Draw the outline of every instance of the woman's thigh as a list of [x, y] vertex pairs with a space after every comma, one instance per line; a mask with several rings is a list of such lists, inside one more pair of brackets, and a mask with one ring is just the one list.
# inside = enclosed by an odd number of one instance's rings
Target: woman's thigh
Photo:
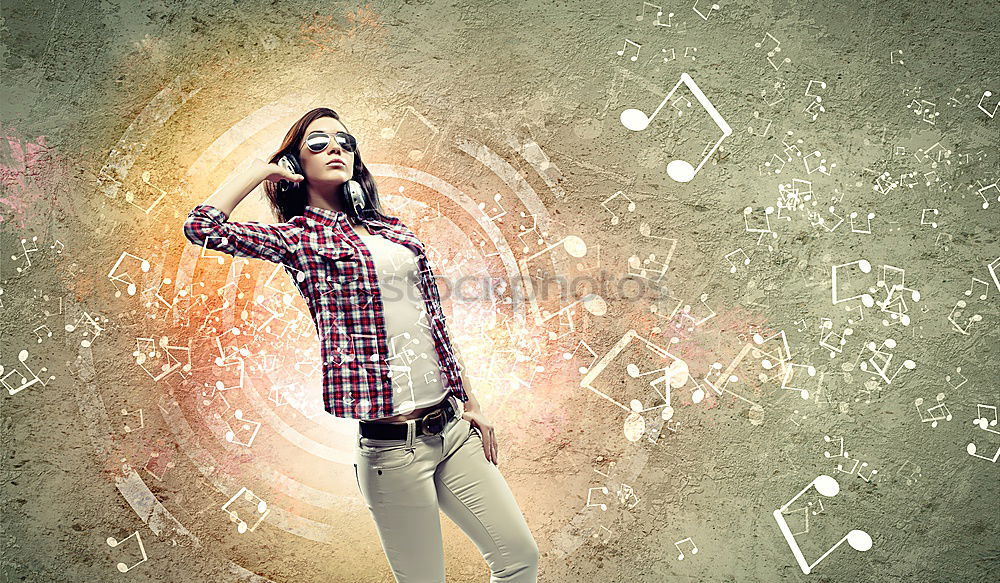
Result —
[[405, 447], [405, 443], [386, 447], [357, 446], [355, 453], [355, 467], [359, 489], [372, 516], [384, 551], [397, 581], [444, 582], [444, 559], [437, 498], [433, 476], [440, 454], [440, 446], [433, 441], [415, 440], [412, 450]]
[[483, 555], [497, 580], [512, 581], [535, 581], [537, 576], [537, 545], [515, 498], [499, 469], [485, 457], [482, 439], [477, 430], [470, 430], [465, 440], [445, 459], [439, 464], [434, 478], [441, 510], [467, 534]]

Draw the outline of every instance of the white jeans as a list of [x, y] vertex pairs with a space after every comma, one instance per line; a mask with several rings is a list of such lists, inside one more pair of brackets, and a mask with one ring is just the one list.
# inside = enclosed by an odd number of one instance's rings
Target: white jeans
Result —
[[354, 463], [358, 486], [374, 519], [381, 542], [397, 583], [445, 583], [443, 546], [439, 517], [439, 508], [466, 533], [481, 552], [491, 571], [490, 582], [533, 583], [537, 581], [538, 548], [515, 499], [499, 469], [486, 458], [480, 433], [460, 415], [464, 407], [455, 397], [449, 396], [457, 414], [438, 435], [416, 435], [415, 420], [407, 420], [407, 438], [391, 440], [364, 438], [357, 434]]

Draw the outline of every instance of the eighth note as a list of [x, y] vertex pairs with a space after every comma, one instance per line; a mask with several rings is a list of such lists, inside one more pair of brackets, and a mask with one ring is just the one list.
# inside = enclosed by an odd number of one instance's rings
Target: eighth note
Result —
[[680, 546], [683, 542], [689, 542], [692, 546], [691, 554], [698, 554], [698, 548], [690, 536], [686, 538], [681, 540], [674, 543], [677, 548], [679, 552], [678, 560], [682, 560], [686, 557], [684, 553]]
[[934, 228], [937, 228], [938, 225], [936, 221], [931, 221], [927, 220], [927, 215], [929, 211], [936, 217], [939, 213], [939, 209], [922, 209], [921, 220], [920, 225], [930, 225]]
[[870, 550], [874, 544], [868, 532], [856, 529], [849, 532], [815, 561], [810, 564], [806, 560], [784, 516], [785, 511], [810, 488], [814, 487], [821, 495], [829, 498], [837, 495], [840, 490], [839, 483], [832, 477], [825, 475], [820, 475], [780, 508], [774, 511], [773, 515], [782, 533], [803, 573], [808, 574], [825, 558], [840, 546], [845, 540], [854, 549], [861, 552]]
[[726, 254], [724, 258], [729, 262], [731, 266], [729, 270], [730, 272], [735, 274], [738, 269], [736, 262], [733, 261], [732, 257], [737, 254], [742, 254], [744, 258], [742, 262], [746, 267], [751, 263], [751, 259], [742, 248], [738, 248], [738, 249], [730, 253]]
[[677, 182], [690, 182], [706, 162], [715, 152], [725, 138], [732, 134], [732, 129], [694, 81], [688, 73], [682, 73], [681, 78], [668, 93], [651, 115], [647, 116], [645, 112], [635, 108], [623, 110], [619, 117], [623, 126], [633, 131], [641, 131], [646, 129], [657, 114], [671, 98], [682, 83], [688, 88], [722, 131], [722, 137], [712, 145], [705, 156], [696, 167], [684, 160], [674, 160], [667, 164], [667, 175]]
[[111, 548], [115, 548], [134, 536], [136, 540], [142, 558], [132, 565], [128, 565], [123, 562], [118, 562], [116, 566], [119, 572], [123, 573], [127, 572], [136, 566], [148, 560], [148, 556], [144, 548], [139, 531], [136, 531], [124, 539], [118, 540], [114, 537], [107, 537], [106, 542]]
[[641, 49], [641, 45], [634, 42], [626, 38], [622, 49], [615, 52], [620, 56], [624, 56], [625, 50], [629, 44], [633, 45], [636, 49], [636, 54], [629, 57], [631, 61], [635, 62], [638, 58], [639, 53]]
[[1000, 102], [998, 102], [993, 106], [992, 111], [983, 106], [984, 101], [988, 98], [993, 96], [993, 92], [985, 90], [977, 106], [980, 110], [984, 112], [988, 117], [992, 119], [1000, 108]]

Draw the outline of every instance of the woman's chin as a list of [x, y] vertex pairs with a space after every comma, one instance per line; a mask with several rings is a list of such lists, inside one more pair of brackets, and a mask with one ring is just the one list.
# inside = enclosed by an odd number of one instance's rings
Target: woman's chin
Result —
[[352, 177], [350, 172], [344, 168], [335, 167], [331, 169], [326, 172], [327, 180], [332, 181], [344, 182]]
[[330, 187], [339, 186], [351, 178], [341, 173], [332, 172], [330, 173], [326, 173], [326, 176], [318, 180], [312, 180], [311, 184], [319, 186]]

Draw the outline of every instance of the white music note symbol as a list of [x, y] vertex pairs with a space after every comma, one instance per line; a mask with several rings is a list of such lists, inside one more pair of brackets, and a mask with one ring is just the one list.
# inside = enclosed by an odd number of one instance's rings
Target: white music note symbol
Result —
[[683, 84], [688, 88], [722, 131], [723, 135], [711, 148], [696, 167], [685, 160], [674, 160], [667, 164], [667, 174], [675, 181], [685, 183], [691, 181], [706, 162], [721, 144], [724, 139], [732, 134], [732, 129], [694, 81], [688, 73], [682, 73], [680, 79], [656, 108], [651, 115], [647, 116], [645, 112], [638, 109], [626, 109], [620, 115], [620, 121], [628, 129], [635, 131], [641, 131], [647, 128], [649, 124], [657, 114], [671, 99], [676, 90]]
[[821, 495], [829, 498], [838, 495], [840, 488], [839, 483], [832, 477], [825, 475], [820, 475], [780, 508], [774, 511], [773, 515], [782, 533], [803, 573], [808, 574], [825, 558], [840, 546], [845, 541], [854, 549], [861, 552], [870, 550], [874, 544], [868, 533], [859, 529], [852, 530], [811, 564], [807, 562], [784, 516], [784, 512], [811, 487], [815, 486], [815, 488]]

